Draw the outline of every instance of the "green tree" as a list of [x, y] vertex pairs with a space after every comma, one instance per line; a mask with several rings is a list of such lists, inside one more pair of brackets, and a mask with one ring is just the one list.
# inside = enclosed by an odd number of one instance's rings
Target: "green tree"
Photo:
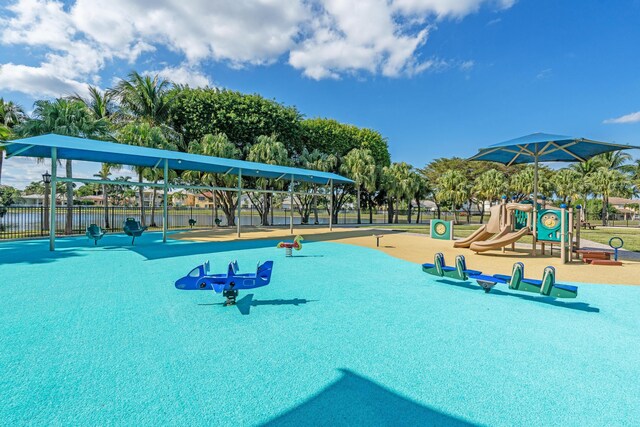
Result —
[[593, 157], [584, 162], [574, 163], [570, 166], [571, 169], [577, 172], [581, 183], [581, 197], [584, 201], [584, 205], [582, 210], [583, 220], [584, 218], [586, 221], [589, 210], [588, 196], [592, 191], [590, 184], [590, 176], [597, 171], [600, 166], [600, 162], [597, 157]]
[[610, 195], [628, 195], [630, 188], [630, 180], [625, 174], [618, 170], [614, 169], [608, 169], [605, 165], [591, 175], [589, 179], [594, 193], [602, 196], [602, 225], [606, 226], [608, 221], [609, 199]]
[[508, 188], [508, 183], [504, 173], [496, 169], [490, 169], [478, 176], [473, 185], [473, 190], [477, 195], [481, 203], [478, 204], [480, 205], [481, 218], [480, 222], [483, 223], [485, 211], [484, 206], [486, 201], [488, 201], [490, 206], [501, 198], [506, 192]]
[[[257, 138], [257, 142], [250, 147], [247, 160], [262, 163], [273, 165], [287, 165], [289, 162], [289, 156], [284, 144], [278, 140], [277, 135], [266, 136], [262, 135]], [[259, 178], [256, 180], [259, 187], [266, 191], [262, 194], [262, 200], [251, 193], [247, 193], [252, 203], [260, 215], [262, 225], [269, 225], [269, 221], [268, 216], [270, 212], [272, 193], [266, 192], [270, 189], [275, 189], [275, 186], [281, 185], [286, 182], [288, 177], [283, 177], [283, 180], [276, 182], [266, 178]], [[291, 200], [291, 209], [293, 209], [294, 200]]]
[[[339, 161], [336, 156], [332, 154], [326, 154], [316, 149], [310, 152], [305, 147], [302, 153], [297, 159], [298, 166], [308, 169], [327, 172], [334, 169]], [[304, 223], [308, 223], [308, 218], [310, 214], [309, 209], [313, 209], [314, 215], [314, 223], [319, 225], [318, 208], [317, 202], [318, 196], [316, 195], [320, 190], [318, 184], [310, 184], [302, 183], [301, 186], [308, 186], [312, 193], [314, 193], [310, 201], [305, 197], [298, 196], [301, 216]], [[309, 202], [312, 206], [309, 208]], [[308, 209], [304, 210], [306, 206]]]
[[359, 128], [355, 126], [341, 123], [332, 119], [318, 118], [314, 118], [301, 121], [303, 145], [310, 151], [316, 149], [324, 153], [331, 153], [339, 157], [342, 157], [355, 148], [365, 149], [369, 150], [377, 166], [381, 168], [390, 165], [390, 158], [387, 140], [377, 131], [365, 128]]
[[582, 193], [581, 177], [579, 173], [573, 169], [563, 168], [552, 174], [552, 181], [556, 195], [566, 204], [569, 198], [575, 198]]
[[405, 200], [410, 202], [416, 191], [414, 178], [412, 174], [413, 171], [412, 166], [404, 162], [393, 163], [388, 167], [383, 168], [383, 181], [389, 197], [389, 206], [390, 222], [398, 223], [398, 209], [401, 202]]
[[[107, 163], [102, 163], [100, 171], [96, 174], [93, 175], [103, 181], [109, 181], [113, 170], [120, 170], [120, 165], [111, 164]], [[101, 184], [102, 195], [103, 197], [104, 212], [105, 228], [107, 229], [111, 228], [109, 222], [108, 208], [109, 200], [108, 192], [109, 188], [107, 184]]]
[[115, 101], [116, 92], [107, 90], [102, 92], [95, 86], [88, 85], [88, 97], [84, 97], [76, 93], [69, 98], [70, 100], [77, 101], [84, 103], [96, 120], [101, 119], [111, 120], [117, 111]]
[[[241, 155], [241, 153], [223, 132], [215, 134], [207, 134], [198, 141], [189, 143], [189, 152], [195, 154], [199, 154], [223, 158], [238, 159]], [[204, 173], [196, 171], [186, 171], [182, 177], [189, 182], [225, 188], [235, 187], [237, 183], [237, 177], [225, 174]], [[215, 190], [212, 194], [216, 220], [218, 218], [217, 211], [218, 201], [220, 201], [220, 205], [227, 220], [227, 224], [231, 226], [235, 225], [235, 211], [237, 207], [238, 199], [235, 191], [225, 191]]]
[[[27, 117], [22, 108], [11, 101], [6, 101], [2, 98], [0, 98], [0, 141], [6, 141], [11, 137], [12, 129], [25, 121]], [[3, 163], [4, 159], [4, 148], [0, 146], [0, 183], [1, 185]]]
[[[279, 140], [283, 142], [288, 152], [293, 155], [302, 151], [300, 122], [301, 114], [293, 107], [288, 107], [257, 95], [248, 95], [233, 91], [204, 88], [182, 88], [176, 92], [176, 97], [171, 109], [169, 124], [183, 136], [184, 141], [191, 143], [200, 141], [207, 134], [213, 135], [223, 133], [240, 151], [239, 158], [243, 158], [260, 135], [278, 135]], [[191, 151], [188, 146], [180, 149], [186, 151]]]
[[448, 170], [436, 180], [436, 190], [438, 195], [438, 199], [451, 207], [454, 212], [454, 218], [456, 222], [458, 221], [457, 212], [466, 201], [468, 201], [471, 187], [469, 182], [465, 175], [460, 170]]
[[32, 195], [34, 194], [43, 195], [45, 191], [45, 187], [42, 181], [33, 181], [27, 185], [23, 191], [24, 195]]
[[594, 157], [596, 163], [601, 167], [611, 170], [616, 170], [622, 172], [627, 173], [632, 172], [633, 166], [628, 163], [632, 160], [631, 155], [624, 151], [620, 150], [603, 153]]
[[[119, 130], [116, 137], [117, 141], [121, 143], [142, 147], [156, 148], [161, 149], [171, 149], [173, 147], [166, 139], [162, 131], [159, 127], [153, 126], [148, 122], [136, 122], [129, 123]], [[146, 226], [144, 196], [144, 188], [141, 184], [138, 188], [139, 197], [139, 201], [141, 209], [141, 224]], [[138, 176], [138, 183], [142, 184], [146, 168], [141, 166], [134, 166], [133, 168]]]
[[118, 101], [123, 114], [128, 116], [133, 120], [145, 122], [152, 126], [162, 126], [166, 124], [169, 117], [170, 110], [175, 99], [176, 93], [171, 90], [172, 86], [171, 82], [165, 79], [161, 79], [158, 75], [153, 76], [146, 75], [142, 75], [135, 71], [132, 71], [127, 78], [119, 80], [115, 87], [106, 92], [105, 95], [109, 99], [114, 99]]
[[0, 186], [0, 218], [4, 217], [8, 210], [7, 207], [8, 207], [15, 203], [16, 200], [19, 195], [19, 191], [13, 187], [7, 186]]
[[357, 210], [357, 223], [361, 225], [361, 190], [370, 191], [375, 190], [376, 178], [376, 167], [374, 159], [368, 149], [353, 148], [344, 158], [341, 166], [341, 170], [344, 174], [355, 182]]
[[[108, 120], [102, 119], [95, 119], [84, 103], [66, 99], [58, 99], [54, 101], [40, 100], [36, 102], [32, 118], [17, 127], [18, 133], [24, 136], [34, 136], [51, 133], [82, 138], [95, 138], [108, 137], [110, 128]], [[67, 234], [72, 233], [73, 223], [73, 188], [70, 184], [67, 188], [67, 210], [65, 228]], [[67, 159], [65, 165], [67, 178], [72, 178], [72, 161]]]
[[[430, 184], [420, 171], [412, 170], [411, 173], [411, 178], [414, 182], [413, 187], [414, 191], [413, 198], [415, 200], [417, 207], [416, 223], [420, 223], [421, 211], [421, 202], [427, 198], [432, 192]], [[409, 207], [409, 216], [411, 212], [411, 204]], [[409, 222], [411, 222], [410, 217], [409, 218]]]
[[[511, 178], [509, 184], [511, 192], [515, 193], [516, 200], [522, 200], [532, 197], [534, 190], [534, 175], [535, 171], [533, 165], [528, 165], [510, 177]], [[538, 197], [543, 196], [550, 196], [552, 192], [552, 183], [550, 178], [551, 174], [551, 170], [543, 166], [538, 168]]]

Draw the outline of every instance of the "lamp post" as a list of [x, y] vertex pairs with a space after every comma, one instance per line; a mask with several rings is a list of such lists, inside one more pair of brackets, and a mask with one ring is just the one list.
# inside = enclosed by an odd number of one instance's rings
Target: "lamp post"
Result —
[[44, 211], [43, 209], [44, 214], [43, 223], [43, 231], [49, 230], [49, 195], [50, 189], [49, 189], [51, 181], [51, 175], [47, 170], [42, 176], [42, 180], [45, 186], [44, 193], [44, 201], [43, 205]]

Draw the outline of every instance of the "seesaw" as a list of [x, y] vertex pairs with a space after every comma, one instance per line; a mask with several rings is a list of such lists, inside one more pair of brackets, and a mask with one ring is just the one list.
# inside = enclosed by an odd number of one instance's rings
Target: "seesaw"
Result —
[[238, 295], [238, 291], [252, 289], [268, 285], [270, 282], [273, 266], [273, 261], [267, 261], [262, 264], [258, 263], [257, 269], [255, 273], [238, 273], [239, 269], [237, 261], [229, 263], [227, 274], [209, 274], [210, 266], [209, 261], [196, 267], [185, 276], [179, 279], [175, 283], [175, 288], [182, 290], [212, 290], [217, 293], [222, 293], [226, 300], [224, 305], [232, 305], [236, 303], [236, 299]]
[[435, 253], [433, 264], [426, 263], [421, 266], [424, 272], [438, 277], [442, 277], [462, 281], [475, 280], [487, 294], [497, 284], [507, 284], [510, 289], [518, 291], [530, 292], [558, 298], [576, 298], [578, 290], [576, 286], [555, 283], [556, 276], [555, 268], [551, 266], [545, 268], [542, 280], [531, 279], [524, 277], [524, 264], [518, 261], [514, 264], [511, 276], [498, 274], [494, 275], [484, 275], [481, 271], [467, 269], [464, 256], [460, 255], [456, 256], [455, 266], [446, 266], [443, 253]]

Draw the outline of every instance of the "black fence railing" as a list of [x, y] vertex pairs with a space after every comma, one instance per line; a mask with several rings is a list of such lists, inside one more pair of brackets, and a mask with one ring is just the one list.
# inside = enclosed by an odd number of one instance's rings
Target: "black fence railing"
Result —
[[[142, 208], [136, 207], [110, 206], [106, 208], [99, 206], [76, 205], [70, 208], [63, 206], [56, 206], [56, 235], [71, 235], [84, 234], [87, 226], [96, 224], [108, 230], [120, 231], [125, 218], [132, 217], [138, 220], [142, 220]], [[8, 239], [38, 237], [46, 237], [49, 233], [49, 207], [35, 206], [9, 206], [0, 220], [0, 239]], [[168, 229], [172, 230], [190, 228], [190, 220], [195, 220], [195, 227], [200, 228], [214, 227], [216, 218], [212, 208], [172, 207], [168, 208]], [[389, 224], [388, 213], [384, 210], [375, 210], [371, 216], [367, 209], [362, 209], [361, 214], [361, 224]], [[291, 210], [278, 208], [268, 214], [269, 226], [288, 226], [291, 221]], [[145, 207], [145, 223], [152, 229], [163, 229], [163, 216], [162, 207], [156, 207], [154, 211], [149, 207]], [[242, 208], [241, 226], [258, 226], [261, 222], [259, 214], [252, 206]], [[342, 209], [337, 216], [336, 224], [357, 224], [357, 212], [353, 209]], [[436, 217], [436, 213], [422, 210], [419, 219], [419, 224], [428, 224], [430, 219]], [[329, 224], [329, 218], [327, 209], [318, 209], [318, 224]], [[399, 224], [408, 224], [407, 210], [399, 210], [397, 219]], [[228, 226], [224, 212], [219, 208], [217, 217], [220, 221], [220, 226]], [[300, 213], [295, 209], [293, 217], [294, 224], [298, 225], [302, 223]], [[417, 209], [412, 209], [411, 224], [418, 221]], [[446, 219], [453, 219], [453, 213], [442, 211], [441, 218]], [[312, 211], [306, 224], [316, 224], [314, 211]], [[71, 228], [67, 230], [67, 214], [71, 210]], [[465, 221], [463, 213], [458, 215], [459, 221]], [[479, 222], [479, 216], [473, 216], [473, 222]]]
[[[56, 209], [56, 234], [61, 235], [69, 234], [73, 235], [84, 234], [88, 225], [95, 224], [112, 231], [121, 231], [124, 220], [129, 217], [141, 220], [142, 212], [141, 207], [130, 207], [112, 206], [108, 207], [79, 205], [71, 207], [71, 230], [66, 229], [68, 207], [59, 205]], [[49, 235], [49, 208], [39, 206], [23, 207], [11, 205], [0, 219], [0, 239], [43, 237]], [[195, 228], [209, 228], [215, 226], [215, 217], [212, 208], [180, 207], [171, 206], [168, 210], [168, 229], [173, 230], [190, 228], [190, 220], [195, 220]], [[397, 224], [408, 224], [427, 225], [431, 219], [437, 218], [436, 211], [422, 209], [418, 218], [418, 211], [415, 207], [411, 212], [410, 223], [407, 210], [399, 210], [397, 216]], [[456, 220], [458, 224], [478, 224], [489, 219], [488, 210], [483, 216], [478, 212], [461, 212], [441, 211], [440, 218], [446, 220]], [[361, 211], [361, 224], [396, 224], [395, 217], [390, 221], [387, 210], [375, 210], [371, 216], [367, 208]], [[156, 207], [153, 213], [151, 207], [145, 207], [145, 224], [156, 230], [162, 229], [163, 223], [162, 207]], [[268, 223], [273, 226], [288, 226], [291, 221], [291, 211], [287, 209], [274, 209], [268, 216]], [[259, 226], [261, 221], [257, 211], [251, 206], [242, 208], [241, 226]], [[337, 216], [336, 225], [357, 224], [357, 212], [352, 209], [342, 209]], [[630, 216], [623, 218], [611, 216], [607, 225], [637, 227], [640, 221]], [[326, 209], [318, 209], [318, 224], [329, 224], [328, 213]], [[602, 221], [600, 213], [589, 213], [586, 220], [595, 225], [601, 225]], [[219, 226], [227, 226], [227, 220], [221, 209], [218, 209]], [[293, 220], [296, 225], [301, 225], [301, 217], [296, 209]], [[313, 210], [306, 224], [315, 224], [315, 216]]]

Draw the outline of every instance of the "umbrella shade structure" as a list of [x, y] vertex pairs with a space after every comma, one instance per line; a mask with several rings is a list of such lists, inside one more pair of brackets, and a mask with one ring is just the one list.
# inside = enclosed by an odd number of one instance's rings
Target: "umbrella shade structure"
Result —
[[583, 138], [543, 133], [535, 133], [492, 145], [479, 151], [476, 155], [472, 156], [469, 160], [488, 161], [498, 162], [506, 165], [523, 164], [541, 162], [583, 162], [596, 155], [612, 151], [627, 149], [640, 148], [626, 144], [622, 144], [603, 142]]
[[[538, 162], [583, 162], [597, 155], [609, 152], [640, 147], [622, 144], [603, 142], [583, 138], [543, 133], [535, 133], [492, 145], [486, 148], [480, 149], [478, 153], [467, 160], [491, 161], [509, 165], [534, 163], [534, 189], [533, 200], [538, 200]], [[535, 216], [537, 209], [534, 202], [534, 219], [533, 224], [534, 254], [535, 256], [536, 228]]]

